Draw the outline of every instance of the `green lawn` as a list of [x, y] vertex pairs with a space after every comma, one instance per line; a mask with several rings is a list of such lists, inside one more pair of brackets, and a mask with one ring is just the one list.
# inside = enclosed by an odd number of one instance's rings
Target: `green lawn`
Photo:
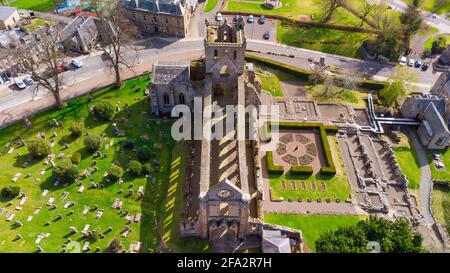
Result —
[[215, 8], [218, 3], [218, 0], [207, 0], [207, 2], [204, 7], [203, 12], [207, 13], [211, 11]]
[[[419, 2], [423, 3], [419, 7], [427, 11], [439, 14], [442, 14], [450, 12], [450, 3], [449, 1], [435, 0], [422, 0]], [[414, 0], [405, 0], [406, 3], [411, 4], [412, 4]]]
[[359, 57], [358, 50], [363, 42], [372, 36], [370, 34], [344, 31], [325, 28], [290, 27], [279, 22], [278, 24], [277, 37], [278, 41], [284, 44], [323, 52], [338, 55], [352, 57]]
[[349, 105], [357, 107], [366, 107], [365, 99], [367, 98], [367, 93], [362, 92], [357, 90], [352, 90], [344, 88], [336, 87], [337, 92], [334, 96], [330, 97], [323, 96], [324, 85], [320, 85], [310, 86], [306, 89], [307, 98], [313, 100], [322, 102], [337, 103]]
[[265, 214], [264, 216], [265, 222], [273, 224], [281, 225], [301, 230], [303, 237], [306, 241], [306, 247], [314, 251], [315, 251], [315, 242], [320, 236], [322, 234], [328, 231], [332, 231], [342, 227], [351, 226], [364, 219], [362, 216], [351, 216], [329, 215], [306, 215], [284, 214]]
[[53, 25], [56, 23], [53, 21], [37, 18], [36, 18], [32, 20], [30, 24], [24, 26], [26, 30], [30, 33], [36, 30], [41, 26], [43, 26], [46, 24]]
[[424, 51], [426, 51], [431, 50], [433, 42], [439, 38], [437, 37], [444, 37], [446, 39], [447, 43], [447, 45], [450, 45], [450, 34], [444, 34], [440, 35], [437, 36], [433, 37], [432, 37], [426, 40], [424, 44]]
[[[450, 150], [448, 149], [446, 150], [428, 150], [427, 152], [427, 156], [429, 164], [431, 169], [432, 175], [433, 180], [442, 181], [450, 181]], [[433, 154], [440, 154], [442, 159], [445, 166], [445, 170], [439, 169], [437, 169], [433, 161]]]
[[[329, 197], [333, 203], [335, 198], [339, 198], [342, 202], [345, 200], [350, 198], [350, 187], [341, 155], [339, 149], [336, 137], [334, 136], [328, 136], [328, 140], [336, 169], [336, 175], [331, 177], [318, 174], [314, 174], [308, 177], [305, 176], [293, 175], [286, 173], [280, 176], [270, 175], [270, 185], [274, 199], [277, 199], [281, 197], [286, 201], [291, 197], [295, 203], [301, 197], [304, 203], [308, 197], [315, 201], [319, 198], [321, 198], [323, 202]], [[307, 185], [305, 190], [301, 189], [301, 184], [302, 180]], [[323, 181], [326, 186], [326, 191], [323, 191], [320, 186]], [[296, 190], [292, 189], [290, 184], [292, 180], [296, 185]], [[285, 181], [286, 188], [282, 190], [281, 181]], [[315, 191], [311, 187], [311, 182], [315, 182], [316, 187]]]
[[[21, 211], [15, 209], [21, 198], [11, 199], [0, 198], [0, 207], [3, 211], [0, 217], [0, 252], [35, 252], [36, 246], [35, 241], [39, 233], [49, 233], [49, 238], [44, 238], [40, 244], [46, 252], [60, 252], [62, 246], [70, 238], [83, 244], [85, 239], [79, 234], [69, 236], [69, 227], [73, 226], [80, 232], [86, 224], [90, 224], [90, 230], [104, 232], [108, 227], [112, 227], [113, 231], [105, 234], [105, 239], [91, 240], [92, 252], [98, 247], [103, 251], [113, 238], [119, 238], [127, 251], [131, 243], [139, 241], [144, 243], [143, 252], [155, 251], [159, 242], [157, 232], [162, 235], [169, 251], [197, 252], [209, 250], [208, 246], [205, 242], [195, 239], [181, 239], [178, 234], [178, 225], [182, 208], [183, 184], [185, 173], [186, 147], [176, 143], [169, 137], [172, 121], [150, 118], [150, 107], [142, 92], [150, 81], [145, 77], [128, 81], [122, 89], [107, 88], [92, 95], [94, 101], [107, 100], [121, 108], [114, 121], [126, 135], [122, 137], [115, 137], [111, 123], [99, 122], [90, 115], [88, 109], [92, 104], [87, 96], [69, 102], [67, 108], [51, 110], [30, 119], [33, 125], [28, 129], [22, 128], [22, 122], [0, 130], [0, 169], [0, 187], [7, 185], [19, 185], [28, 198]], [[26, 147], [13, 143], [16, 138], [27, 140], [41, 132], [45, 132], [48, 140], [56, 142], [53, 148], [57, 165], [59, 156], [69, 156], [75, 152], [81, 153], [82, 160], [78, 167], [82, 171], [96, 164], [98, 171], [74, 184], [68, 185], [55, 185], [51, 173], [51, 166], [44, 164], [43, 160], [34, 160], [25, 169], [21, 166], [29, 156]], [[143, 176], [134, 179], [126, 170], [129, 160], [138, 158], [134, 150], [126, 150], [121, 142], [126, 139], [134, 141], [137, 147], [148, 146], [152, 152], [150, 162], [156, 170], [148, 179]], [[105, 134], [100, 151], [108, 157], [96, 158], [84, 149], [84, 136], [76, 139], [70, 136], [69, 127], [75, 120], [85, 123], [85, 133]], [[142, 213], [143, 217], [140, 223], [133, 222], [128, 225], [133, 229], [126, 239], [119, 236], [127, 222], [124, 213], [110, 207], [116, 197], [123, 201], [123, 211], [128, 210], [131, 215]], [[107, 181], [102, 175], [114, 162], [120, 164], [125, 171], [122, 184]], [[50, 197], [54, 197], [57, 208], [52, 210], [46, 204]], [[54, 127], [48, 123], [56, 118], [64, 126]], [[105, 188], [99, 189], [90, 188], [91, 182], [103, 184]], [[144, 196], [141, 200], [136, 193], [140, 186], [144, 186]], [[74, 201], [76, 205], [67, 209], [63, 208], [66, 201]], [[7, 223], [5, 215], [11, 213], [15, 214], [13, 221]], [[100, 219], [94, 218], [99, 209], [105, 210]], [[24, 226], [16, 228], [12, 224], [18, 219]], [[10, 180], [18, 173], [22, 174], [16, 183]], [[83, 193], [76, 192], [82, 184], [86, 188]], [[81, 214], [85, 207], [91, 207], [86, 215]], [[14, 242], [16, 234], [20, 234], [23, 238]], [[42, 208], [38, 214], [34, 216], [34, 212], [37, 207]], [[44, 190], [50, 191], [44, 198], [41, 194]], [[62, 196], [64, 192], [70, 193], [65, 200]], [[31, 222], [27, 221], [27, 216], [33, 216]], [[60, 220], [56, 220], [58, 214], [64, 217]], [[15, 148], [13, 152], [7, 153], [11, 147]], [[70, 146], [66, 149], [62, 146], [66, 143]], [[124, 109], [127, 103], [129, 114]], [[129, 190], [134, 190], [133, 194], [129, 196]], [[52, 138], [53, 131], [58, 135]], [[40, 174], [42, 169], [46, 170], [44, 174]]]
[[283, 97], [283, 94], [280, 82], [285, 81], [299, 81], [294, 75], [279, 70], [273, 69], [263, 65], [255, 65], [255, 71], [261, 81], [262, 89], [269, 92], [273, 97]]
[[400, 167], [402, 171], [407, 178], [409, 182], [408, 184], [408, 188], [413, 189], [420, 189], [420, 177], [421, 173], [419, 161], [418, 161], [415, 150], [413, 146], [407, 147], [394, 147], [393, 150]]
[[432, 207], [434, 215], [439, 223], [446, 227], [447, 233], [450, 233], [450, 189], [448, 186], [438, 185], [434, 185], [432, 195]]
[[17, 7], [17, 8], [44, 12], [54, 11], [53, 10], [57, 3], [58, 5], [59, 0], [17, 0], [15, 1], [8, 1], [10, 2], [9, 6]]

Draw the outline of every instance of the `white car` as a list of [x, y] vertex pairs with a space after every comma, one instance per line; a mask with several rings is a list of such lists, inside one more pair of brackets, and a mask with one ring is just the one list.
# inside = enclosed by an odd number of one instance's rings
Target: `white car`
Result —
[[84, 65], [82, 61], [76, 59], [72, 59], [71, 62], [71, 64], [75, 66], [76, 68], [80, 68], [84, 66], [82, 65]]
[[402, 56], [399, 63], [401, 64], [399, 65], [405, 66], [407, 62], [407, 58], [403, 56], [403, 58]]
[[22, 80], [16, 80], [15, 83], [16, 86], [21, 90], [25, 89], [27, 86]]
[[415, 60], [413, 59], [409, 59], [408, 64], [408, 66], [413, 67], [414, 66]]
[[217, 13], [216, 16], [216, 21], [222, 21], [223, 17], [221, 13]]

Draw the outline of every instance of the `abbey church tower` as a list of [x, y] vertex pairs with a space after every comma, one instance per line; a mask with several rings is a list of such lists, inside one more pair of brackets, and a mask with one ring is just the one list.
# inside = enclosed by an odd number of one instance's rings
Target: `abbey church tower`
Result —
[[209, 22], [206, 20], [205, 55], [206, 73], [209, 74], [212, 80], [213, 93], [218, 95], [229, 94], [237, 88], [238, 77], [243, 74], [245, 62], [245, 55], [246, 41], [244, 31], [244, 23], [242, 19], [240, 19], [235, 23], [230, 24], [225, 20], [218, 22]]

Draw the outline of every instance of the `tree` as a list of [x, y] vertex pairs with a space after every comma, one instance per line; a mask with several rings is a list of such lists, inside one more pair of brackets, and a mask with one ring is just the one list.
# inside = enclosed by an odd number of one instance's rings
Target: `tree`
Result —
[[154, 169], [150, 163], [147, 163], [143, 164], [142, 168], [142, 172], [147, 175], [149, 175], [153, 173], [154, 171]]
[[81, 136], [84, 129], [84, 126], [82, 122], [76, 122], [71, 125], [70, 129], [72, 136], [76, 137], [80, 137]]
[[422, 237], [418, 234], [412, 231], [409, 223], [405, 220], [398, 220], [394, 222], [389, 221], [382, 218], [372, 216], [367, 219], [359, 222], [356, 225], [342, 228], [322, 234], [315, 243], [317, 253], [356, 253], [369, 252], [368, 243], [375, 242], [380, 244], [380, 249], [382, 253], [416, 253], [422, 251]]
[[446, 37], [440, 36], [434, 41], [433, 41], [431, 50], [433, 54], [441, 53], [442, 51], [446, 49], [447, 45], [447, 42], [445, 38]]
[[412, 35], [416, 33], [420, 29], [422, 25], [423, 19], [420, 12], [416, 7], [412, 6], [408, 6], [408, 7], [400, 16], [400, 21], [404, 27], [405, 31], [405, 36], [409, 38]]
[[18, 186], [13, 185], [9, 185], [4, 187], [3, 187], [0, 192], [1, 196], [7, 198], [13, 198], [19, 195], [21, 190], [22, 189]]
[[130, 173], [134, 176], [140, 176], [142, 171], [142, 164], [138, 161], [134, 160], [130, 162], [128, 166], [129, 170]]
[[140, 148], [138, 152], [138, 157], [141, 162], [146, 161], [148, 161], [151, 157], [151, 153], [150, 149], [146, 146], [145, 146], [141, 148]]
[[406, 93], [404, 86], [402, 81], [397, 80], [393, 82], [392, 82], [380, 91], [378, 95], [381, 101], [383, 106], [388, 107], [392, 107], [398, 105], [401, 99], [405, 97]]
[[87, 149], [92, 152], [93, 151], [95, 151], [99, 149], [101, 144], [101, 140], [100, 136], [94, 134], [90, 134], [85, 138], [84, 143]]
[[108, 101], [100, 101], [93, 106], [92, 111], [95, 116], [99, 119], [103, 121], [108, 121], [112, 120], [115, 114], [115, 109], [113, 105]]
[[130, 20], [125, 7], [122, 1], [112, 0], [85, 0], [93, 9], [99, 19], [102, 23], [101, 25], [103, 29], [99, 30], [105, 35], [98, 35], [98, 42], [107, 60], [109, 67], [113, 69], [115, 74], [116, 87], [120, 88], [124, 84], [121, 75], [121, 65], [131, 70], [132, 70], [132, 63], [129, 62], [131, 58], [125, 55], [125, 49], [127, 48], [127, 44], [135, 38], [139, 36], [137, 28]]
[[115, 164], [113, 164], [110, 168], [108, 172], [108, 174], [109, 178], [113, 181], [116, 181], [120, 179], [123, 175], [123, 170], [119, 165]]
[[65, 159], [61, 161], [53, 168], [53, 177], [65, 183], [72, 183], [76, 181], [76, 180], [79, 176], [79, 171], [77, 166], [73, 164], [71, 160], [67, 159]]
[[70, 158], [72, 163], [76, 165], [80, 165], [79, 164], [81, 161], [81, 154], [77, 152], [76, 152], [72, 154], [71, 158]]
[[51, 152], [51, 147], [48, 141], [44, 139], [40, 138], [35, 138], [25, 143], [28, 149], [28, 150], [34, 157], [38, 158], [42, 158], [48, 156]]
[[60, 43], [59, 27], [49, 26], [46, 35], [42, 35], [39, 41], [35, 43], [33, 42], [19, 47], [12, 52], [16, 57], [15, 57], [19, 65], [23, 68], [24, 72], [31, 75], [37, 84], [36, 89], [42, 87], [50, 93], [54, 97], [57, 107], [63, 107], [64, 105], [60, 94], [62, 89], [63, 77], [60, 70], [64, 59], [64, 57]]

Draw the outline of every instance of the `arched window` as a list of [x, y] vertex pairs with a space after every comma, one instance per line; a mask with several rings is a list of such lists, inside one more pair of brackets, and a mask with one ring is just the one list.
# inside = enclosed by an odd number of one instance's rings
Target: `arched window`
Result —
[[221, 68], [219, 74], [220, 72], [220, 77], [227, 77], [231, 74], [230, 73], [229, 69], [227, 65], [223, 65]]
[[169, 95], [166, 93], [164, 93], [163, 96], [163, 101], [165, 105], [171, 104], [170, 103]]
[[218, 52], [216, 48], [214, 51], [214, 57], [217, 57], [218, 56]]
[[185, 104], [185, 95], [182, 93], [180, 93], [179, 96], [179, 104]]
[[234, 58], [236, 61], [237, 57], [237, 51], [235, 49], [234, 54]]

